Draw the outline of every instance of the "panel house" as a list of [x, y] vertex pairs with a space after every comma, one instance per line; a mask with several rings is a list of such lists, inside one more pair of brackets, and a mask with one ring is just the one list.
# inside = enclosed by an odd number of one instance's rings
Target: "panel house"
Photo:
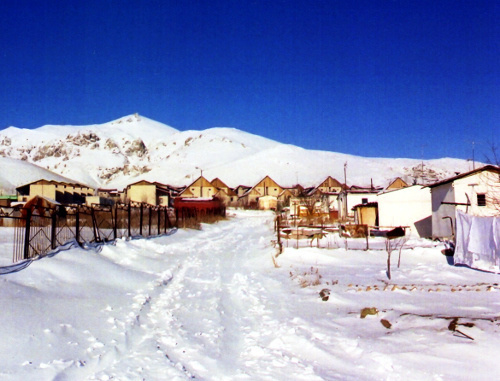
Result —
[[455, 215], [457, 209], [469, 214], [477, 216], [492, 216], [500, 214], [499, 201], [500, 203], [500, 167], [492, 165], [487, 165], [435, 183], [428, 186], [431, 190], [432, 210], [432, 234], [433, 238], [446, 238], [454, 235], [455, 221]]
[[85, 203], [85, 197], [93, 195], [95, 191], [94, 188], [75, 182], [63, 182], [52, 180], [41, 179], [36, 181], [26, 184], [16, 188], [19, 201], [26, 202], [36, 196], [42, 196], [56, 201], [62, 204], [81, 204]]

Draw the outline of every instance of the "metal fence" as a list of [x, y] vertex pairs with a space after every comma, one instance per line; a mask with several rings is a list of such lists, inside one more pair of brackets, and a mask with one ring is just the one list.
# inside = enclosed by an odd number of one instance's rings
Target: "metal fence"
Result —
[[343, 224], [339, 223], [333, 224], [302, 224], [296, 221], [292, 221], [285, 219], [279, 214], [275, 220], [276, 243], [279, 253], [282, 253], [284, 247], [303, 248], [312, 247], [328, 249], [337, 249], [342, 248], [346, 250], [386, 250], [386, 241], [398, 237], [403, 245], [409, 237], [407, 234], [407, 227], [386, 227], [385, 230], [375, 227], [359, 224]]
[[78, 206], [59, 205], [52, 208], [38, 206], [34, 208], [23, 208], [1, 207], [0, 212], [0, 227], [5, 227], [12, 230], [13, 251], [13, 263], [45, 255], [49, 252], [70, 241], [74, 240], [80, 245], [87, 243], [101, 243], [125, 237], [149, 237], [164, 234], [176, 225], [175, 215], [172, 209], [162, 206], [155, 206], [139, 203], [131, 203], [127, 204]]

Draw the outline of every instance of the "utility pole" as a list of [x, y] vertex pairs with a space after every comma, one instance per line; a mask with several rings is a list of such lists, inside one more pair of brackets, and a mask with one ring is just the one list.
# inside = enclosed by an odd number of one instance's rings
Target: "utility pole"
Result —
[[472, 158], [473, 166], [473, 170], [475, 170], [475, 142], [473, 139], [472, 144]]
[[347, 162], [345, 162], [344, 165], [344, 206], [344, 217], [347, 221], [347, 182], [346, 178]]

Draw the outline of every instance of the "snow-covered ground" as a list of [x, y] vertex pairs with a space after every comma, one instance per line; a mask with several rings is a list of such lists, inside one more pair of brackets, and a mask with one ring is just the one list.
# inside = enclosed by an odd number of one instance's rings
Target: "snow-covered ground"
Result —
[[[500, 371], [500, 364], [496, 358], [500, 345], [498, 341], [500, 292], [498, 275], [450, 266], [438, 247], [425, 241], [410, 241], [402, 252], [401, 268], [397, 268], [397, 253], [393, 254], [392, 281], [386, 277], [386, 253], [380, 249], [371, 251], [288, 247], [273, 262], [273, 215], [267, 212], [232, 211], [230, 220], [203, 226], [201, 230], [180, 230], [168, 236], [130, 241], [120, 240], [97, 251], [74, 248], [34, 262], [21, 272], [0, 276], [2, 311], [0, 315], [0, 380], [179, 380], [191, 378], [209, 380], [446, 380], [493, 379]], [[323, 301], [319, 294], [324, 288], [329, 290], [328, 300]]]

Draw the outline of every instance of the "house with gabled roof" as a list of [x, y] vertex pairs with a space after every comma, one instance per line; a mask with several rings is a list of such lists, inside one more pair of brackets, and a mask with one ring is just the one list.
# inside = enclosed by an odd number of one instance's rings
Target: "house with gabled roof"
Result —
[[[239, 198], [239, 204], [246, 207], [261, 207], [264, 209], [268, 209], [270, 205], [273, 210], [277, 205], [277, 201], [279, 196], [283, 192], [284, 188], [279, 185], [272, 179], [268, 175], [261, 180], [253, 187], [244, 194]], [[259, 199], [263, 197], [263, 200], [259, 206]], [[277, 200], [273, 203], [272, 199]]]
[[268, 176], [266, 176], [256, 184], [253, 188], [254, 189], [258, 191], [262, 196], [271, 196], [278, 197], [281, 192], [282, 192], [284, 188], [279, 185], [272, 179]]
[[339, 194], [337, 199], [338, 201], [338, 219], [345, 220], [354, 218], [354, 211], [352, 210], [353, 206], [361, 204], [367, 204], [371, 202], [377, 202], [377, 194], [383, 189], [379, 187], [362, 187], [353, 185], [350, 188], [342, 190]]
[[253, 208], [257, 209], [258, 205], [258, 199], [263, 196], [259, 191], [254, 188], [250, 188], [238, 198], [238, 205], [247, 208]]
[[249, 191], [252, 187], [250, 186], [242, 185], [238, 185], [234, 190], [238, 197], [241, 197]]
[[290, 204], [290, 200], [295, 197], [295, 189], [285, 188], [280, 194], [278, 197], [278, 202], [283, 206], [289, 206]]
[[427, 186], [431, 189], [432, 211], [432, 238], [444, 238], [454, 236], [456, 210], [458, 210], [476, 216], [494, 216], [500, 214], [500, 167], [493, 165], [488, 165], [463, 173], [435, 183]]
[[388, 186], [387, 185], [386, 190], [401, 189], [409, 186], [404, 180], [399, 177], [395, 178], [397, 179], [392, 180]]
[[217, 188], [215, 196], [221, 200], [222, 200], [223, 204], [227, 206], [237, 206], [238, 197], [235, 191], [224, 183], [223, 181], [217, 178], [213, 180], [212, 179], [211, 184]]
[[86, 185], [74, 182], [65, 182], [41, 179], [18, 187], [16, 189], [19, 201], [28, 201], [36, 196], [39, 196], [51, 199], [62, 204], [84, 204], [86, 196], [92, 196], [96, 190]]
[[337, 194], [341, 192], [343, 188], [343, 184], [342, 184], [337, 180], [333, 178], [329, 176], [315, 188], [323, 193], [337, 193]]
[[151, 205], [169, 205], [171, 198], [175, 196], [175, 192], [168, 185], [157, 182], [152, 182], [144, 180], [140, 180], [127, 186], [124, 190], [124, 202], [132, 202], [143, 203]]
[[214, 197], [218, 189], [210, 182], [202, 176], [200, 176], [192, 183], [183, 190], [179, 195], [179, 197], [188, 198], [210, 198]]

